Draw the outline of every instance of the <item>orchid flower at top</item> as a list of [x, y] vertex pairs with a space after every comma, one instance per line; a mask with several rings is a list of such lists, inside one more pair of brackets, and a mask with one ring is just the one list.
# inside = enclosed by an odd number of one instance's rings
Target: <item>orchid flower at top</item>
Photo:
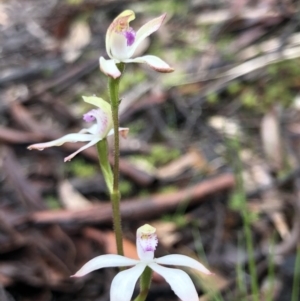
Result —
[[[111, 108], [110, 104], [102, 99], [95, 96], [87, 97], [83, 97], [84, 101], [91, 104], [95, 105], [98, 109], [93, 109], [82, 116], [84, 120], [89, 123], [95, 121], [97, 122], [87, 129], [83, 129], [77, 133], [68, 134], [58, 139], [48, 142], [43, 143], [39, 143], [28, 146], [28, 149], [32, 150], [33, 149], [42, 150], [49, 147], [55, 146], [59, 146], [67, 142], [88, 142], [88, 143], [64, 159], [65, 162], [70, 160], [80, 152], [95, 144], [108, 136], [113, 135], [114, 131], [113, 126]], [[123, 137], [126, 137], [129, 130], [128, 128], [119, 128], [119, 131]]]
[[121, 62], [128, 63], [132, 62], [135, 63], [146, 63], [153, 69], [159, 72], [167, 73], [175, 70], [157, 56], [149, 55], [133, 58], [132, 57], [137, 48], [146, 37], [159, 29], [166, 15], [166, 14], [161, 15], [161, 16], [150, 21], [145, 24], [136, 32], [129, 26], [129, 22], [135, 19], [135, 15], [133, 11], [129, 10], [125, 10], [115, 18], [109, 27], [106, 34], [106, 50], [110, 59], [106, 60], [102, 57], [100, 57], [100, 69], [107, 75], [114, 78], [120, 77], [121, 73], [116, 65], [116, 64]]
[[108, 267], [114, 267], [133, 266], [133, 267], [119, 273], [115, 277], [112, 282], [110, 292], [110, 301], [130, 301], [137, 281], [147, 266], [162, 276], [170, 285], [172, 289], [179, 298], [184, 301], [199, 301], [198, 295], [193, 283], [188, 274], [181, 270], [161, 266], [160, 264], [169, 265], [176, 265], [190, 267], [206, 274], [211, 274], [210, 271], [197, 261], [187, 256], [177, 254], [169, 255], [158, 258], [154, 258], [154, 252], [158, 242], [156, 234], [156, 229], [147, 224], [137, 229], [136, 245], [138, 255], [140, 260], [131, 259], [123, 256], [110, 254], [98, 256], [88, 262], [74, 275], [71, 277], [81, 277], [97, 269]]

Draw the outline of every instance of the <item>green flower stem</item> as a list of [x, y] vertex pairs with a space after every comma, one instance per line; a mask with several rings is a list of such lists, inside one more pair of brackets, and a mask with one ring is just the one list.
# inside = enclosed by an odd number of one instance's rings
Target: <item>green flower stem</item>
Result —
[[148, 294], [151, 283], [152, 274], [152, 270], [147, 266], [141, 276], [140, 281], [140, 294], [136, 297], [134, 301], [145, 301], [146, 298]]
[[112, 194], [113, 190], [113, 175], [110, 164], [108, 158], [108, 152], [107, 139], [105, 138], [97, 143], [97, 148], [99, 160], [100, 167], [103, 175], [110, 194]]
[[[112, 114], [114, 131], [114, 155], [113, 178], [113, 188], [111, 194], [111, 198], [113, 210], [113, 218], [114, 230], [116, 239], [117, 251], [119, 255], [124, 255], [123, 249], [122, 234], [122, 230], [120, 208], [120, 202], [119, 179], [119, 118], [118, 114], [119, 104], [119, 87], [120, 77], [116, 79], [109, 77], [109, 87], [110, 101], [112, 110]], [[119, 63], [118, 67], [122, 74], [124, 70], [124, 63]]]

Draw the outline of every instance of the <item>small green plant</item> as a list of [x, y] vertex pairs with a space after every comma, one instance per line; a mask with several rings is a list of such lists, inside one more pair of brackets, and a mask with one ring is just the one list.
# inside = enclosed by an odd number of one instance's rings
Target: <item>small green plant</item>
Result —
[[55, 197], [51, 195], [47, 196], [46, 195], [45, 200], [46, 204], [49, 209], [60, 209], [61, 207], [61, 205], [58, 199]]
[[208, 94], [207, 97], [207, 101], [211, 104], [216, 104], [218, 102], [219, 98], [217, 93], [212, 92]]
[[119, 185], [120, 193], [123, 195], [121, 196], [126, 196], [130, 195], [133, 189], [133, 187], [130, 181], [124, 180], [120, 182], [120, 187]]
[[166, 222], [170, 222], [175, 223], [175, 224], [178, 228], [182, 228], [186, 227], [188, 221], [187, 220], [185, 216], [185, 215], [178, 213], [180, 214], [177, 213], [173, 214], [169, 214], [163, 215], [161, 219]]
[[227, 88], [229, 93], [229, 94], [234, 95], [241, 91], [242, 84], [241, 83], [237, 81], [234, 81], [230, 83]]
[[241, 101], [244, 106], [248, 108], [256, 108], [259, 102], [258, 103], [258, 98], [256, 93], [256, 91], [250, 88], [243, 92], [242, 91], [241, 97]]
[[171, 149], [166, 147], [162, 145], [155, 145], [154, 147], [153, 145], [149, 158], [149, 160], [152, 164], [156, 166], [163, 165], [179, 157], [181, 153], [180, 152], [178, 149]]
[[97, 172], [97, 169], [92, 164], [88, 163], [82, 159], [77, 158], [70, 162], [71, 163], [67, 165], [67, 171], [77, 177], [87, 178], [90, 177], [94, 176]]

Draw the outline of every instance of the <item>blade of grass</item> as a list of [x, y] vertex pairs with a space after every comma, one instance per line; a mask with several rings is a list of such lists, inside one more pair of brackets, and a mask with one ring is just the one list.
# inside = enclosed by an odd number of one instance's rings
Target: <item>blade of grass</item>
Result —
[[[239, 251], [238, 253], [238, 255], [236, 268], [237, 280], [236, 278], [238, 290], [239, 295], [244, 297], [243, 298], [242, 301], [246, 299], [245, 298], [247, 294], [247, 288], [245, 284], [244, 277], [245, 272], [243, 269], [240, 258]], [[242, 246], [242, 241], [241, 234], [239, 234], [238, 236], [238, 252]]]
[[266, 301], [271, 301], [273, 300], [275, 280], [275, 272], [274, 255], [275, 239], [275, 235], [273, 234], [271, 238], [270, 245], [270, 250], [268, 258], [268, 282], [269, 286], [267, 290], [266, 299]]
[[[199, 229], [195, 227], [192, 228], [192, 233], [194, 240], [195, 247], [197, 254], [199, 258], [202, 258], [202, 261], [206, 264], [208, 264], [207, 258], [204, 250], [200, 233]], [[215, 301], [225, 301], [219, 291], [202, 283], [202, 288], [205, 292], [205, 293], [209, 295], [209, 298]]]
[[243, 221], [243, 229], [246, 242], [246, 246], [249, 260], [248, 264], [249, 268], [251, 283], [252, 301], [259, 301], [259, 289], [257, 276], [256, 265], [254, 257], [254, 253], [253, 240], [251, 232], [251, 221], [247, 207], [246, 193], [244, 187], [242, 175], [243, 170], [242, 163], [240, 159], [240, 144], [238, 140], [234, 139], [227, 139], [227, 146], [231, 156], [231, 160], [234, 170], [236, 182], [236, 187], [234, 192], [235, 196], [239, 198], [239, 202], [240, 206], [239, 209], [241, 213]]
[[294, 271], [293, 285], [292, 290], [292, 297], [291, 301], [298, 301], [299, 299], [300, 281], [300, 244], [298, 244], [297, 249], [296, 259]]

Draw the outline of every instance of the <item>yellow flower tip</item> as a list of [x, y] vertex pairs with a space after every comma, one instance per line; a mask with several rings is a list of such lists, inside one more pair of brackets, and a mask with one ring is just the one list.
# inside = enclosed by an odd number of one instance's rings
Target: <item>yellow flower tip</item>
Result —
[[82, 96], [83, 100], [88, 103], [98, 107], [99, 108], [107, 113], [109, 113], [111, 111], [111, 107], [110, 104], [103, 99], [99, 97], [95, 96]]
[[135, 13], [131, 10], [125, 10], [114, 19], [109, 28], [109, 30], [114, 30], [114, 31], [119, 33], [124, 31], [128, 29], [129, 27], [129, 23], [133, 20], [135, 19]]
[[142, 226], [137, 229], [137, 233], [140, 235], [150, 235], [155, 233], [156, 232], [156, 228], [155, 228], [148, 224], [146, 224]]
[[102, 99], [98, 97], [94, 96], [82, 96], [83, 100], [88, 103], [92, 103], [96, 102], [100, 100], [102, 101]]

